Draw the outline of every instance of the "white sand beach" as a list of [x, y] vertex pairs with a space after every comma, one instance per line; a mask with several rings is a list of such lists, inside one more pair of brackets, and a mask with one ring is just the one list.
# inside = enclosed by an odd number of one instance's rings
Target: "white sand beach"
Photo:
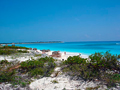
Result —
[[[7, 55], [2, 55], [0, 56], [0, 60], [5, 60], [3, 59], [10, 61], [17, 60], [21, 62], [22, 61], [31, 60], [31, 58], [36, 59], [40, 57], [33, 57], [35, 56], [31, 53], [39, 54], [42, 54], [42, 51], [38, 50], [27, 50], [32, 54], [28, 55], [24, 55], [22, 56], [16, 55], [10, 56], [12, 55], [5, 56]], [[81, 53], [67, 52], [66, 51], [66, 55], [64, 52], [59, 52], [61, 55], [61, 57], [55, 57], [55, 59], [62, 60], [68, 60], [66, 59], [70, 56], [76, 56], [80, 55], [80, 57], [84, 58], [88, 58], [88, 55], [83, 54]], [[51, 53], [55, 51], [49, 51], [44, 53], [49, 56], [53, 54]]]
[[80, 57], [84, 58], [88, 58], [88, 55], [87, 55], [80, 53], [68, 52], [67, 51], [65, 56], [64, 52], [60, 52], [61, 54], [61, 58], [60, 59], [68, 60], [66, 59], [70, 56], [76, 56], [80, 55]]

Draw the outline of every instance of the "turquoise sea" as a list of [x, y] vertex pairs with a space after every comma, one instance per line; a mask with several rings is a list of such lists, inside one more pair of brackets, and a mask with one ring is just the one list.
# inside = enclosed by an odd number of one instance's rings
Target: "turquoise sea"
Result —
[[42, 49], [49, 49], [55, 51], [59, 51], [57, 50], [61, 51], [72, 52], [77, 52], [89, 55], [94, 53], [97, 52], [103, 52], [110, 51], [111, 54], [120, 54], [120, 41], [88, 41], [86, 42], [72, 42], [56, 43], [45, 43], [39, 44], [41, 43], [37, 44], [18, 44], [15, 46], [23, 46], [31, 48], [36, 48], [41, 50]]

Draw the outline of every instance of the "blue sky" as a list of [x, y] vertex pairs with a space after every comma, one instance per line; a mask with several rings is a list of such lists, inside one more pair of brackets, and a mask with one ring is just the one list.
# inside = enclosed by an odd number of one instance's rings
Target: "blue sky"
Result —
[[22, 42], [41, 41], [120, 41], [120, 0], [0, 0], [0, 43], [7, 42]]

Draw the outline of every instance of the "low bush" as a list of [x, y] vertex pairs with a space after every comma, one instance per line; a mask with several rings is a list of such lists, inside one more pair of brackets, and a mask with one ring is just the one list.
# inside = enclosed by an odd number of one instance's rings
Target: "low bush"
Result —
[[46, 58], [41, 58], [37, 60], [29, 60], [22, 62], [21, 63], [17, 61], [13, 61], [9, 62], [6, 60], [4, 60], [0, 61], [0, 83], [4, 82], [8, 82], [12, 84], [13, 87], [17, 85], [19, 85], [23, 87], [25, 87], [29, 85], [32, 80], [29, 78], [33, 77], [36, 78], [36, 77], [38, 78], [46, 76], [50, 76], [52, 72], [53, 72], [56, 65], [54, 62], [55, 60], [53, 58], [49, 57], [44, 57]]
[[29, 49], [29, 48], [17, 46], [2, 46], [4, 47], [0, 47], [0, 49]]
[[36, 54], [33, 56], [37, 57], [42, 55], [41, 54]]
[[43, 61], [33, 60], [28, 60], [26, 61], [21, 63], [21, 69], [26, 72], [28, 72], [34, 69], [39, 67], [43, 67], [44, 63]]
[[[11, 46], [3, 46], [5, 47], [0, 47], [0, 55], [8, 55], [18, 53], [28, 53], [27, 49], [29, 48], [23, 47]], [[26, 49], [24, 50], [16, 50], [18, 49]]]
[[40, 67], [41, 68], [36, 68], [30, 71], [29, 74], [31, 76], [43, 75], [44, 71], [43, 72], [44, 69]]
[[58, 83], [58, 81], [56, 80], [54, 80], [50, 82], [54, 83]]
[[70, 64], [72, 65], [73, 64], [85, 64], [86, 63], [86, 59], [82, 58], [78, 56], [76, 56], [70, 57], [72, 56], [68, 57], [68, 59], [63, 63]]
[[[120, 66], [118, 60], [117, 61], [118, 56], [116, 55], [117, 56], [112, 55], [108, 52], [107, 52], [103, 54], [101, 53], [96, 53], [89, 56], [90, 60], [89, 62], [85, 59], [82, 58], [78, 56], [69, 57], [67, 60], [63, 62], [63, 66], [66, 65], [68, 66], [63, 68], [63, 72], [64, 72], [72, 76], [77, 76], [78, 78], [80, 77], [84, 79], [85, 80], [93, 80], [97, 79], [105, 82], [105, 84], [106, 82], [108, 86], [114, 86], [115, 84], [115, 83], [119, 82], [120, 84]], [[118, 74], [115, 73], [117, 72]]]
[[120, 58], [120, 55], [118, 55], [118, 58]]
[[15, 87], [19, 85], [23, 87], [27, 87], [26, 86], [28, 87], [29, 83], [30, 85], [31, 80], [28, 76], [24, 74], [23, 76], [19, 71], [19, 67], [17, 69], [16, 66], [19, 66], [19, 63], [18, 61], [14, 61], [8, 62], [7, 60], [3, 60], [1, 61], [0, 62], [0, 83], [4, 83], [2, 82], [6, 83], [6, 82], [11, 84], [12, 86], [10, 87]]
[[2, 60], [1, 59], [0, 64], [8, 64], [10, 63], [6, 60]]
[[17, 52], [22, 53], [28, 53], [28, 51], [26, 50], [17, 50]]
[[84, 90], [99, 90], [97, 89], [101, 86], [98, 86], [94, 87], [88, 87]]
[[21, 63], [21, 72], [26, 73], [28, 72], [30, 76], [38, 76], [36, 75], [48, 76], [52, 73], [54, 68], [55, 68], [56, 64], [54, 63], [54, 59], [50, 57], [44, 57], [46, 58], [41, 58], [37, 60], [29, 60]]
[[0, 55], [8, 55], [13, 54], [18, 52], [15, 50], [0, 50]]
[[26, 85], [25, 81], [24, 83], [23, 81], [21, 84], [22, 87], [25, 87]]
[[108, 52], [107, 52], [103, 54], [101, 53], [96, 53], [89, 56], [90, 60], [91, 58], [90, 64], [95, 68], [98, 70], [104, 70], [104, 71], [109, 69], [112, 70], [119, 70], [120, 68], [119, 64], [117, 63], [119, 63], [117, 59], [117, 56], [112, 55]]
[[15, 77], [15, 72], [16, 74], [15, 70], [11, 70], [13, 71], [4, 71], [0, 72], [0, 83], [5, 82], [10, 82], [16, 80], [14, 79]]
[[0, 62], [0, 83], [3, 82], [14, 82], [16, 77], [16, 69], [14, 69], [15, 66], [19, 64], [19, 62], [18, 61], [14, 61], [8, 62], [7, 60], [3, 60], [1, 61]]

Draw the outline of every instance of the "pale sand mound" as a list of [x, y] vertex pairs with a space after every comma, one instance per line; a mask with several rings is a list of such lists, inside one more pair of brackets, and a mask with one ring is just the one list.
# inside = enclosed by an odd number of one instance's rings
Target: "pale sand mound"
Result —
[[[88, 87], [96, 87], [99, 83], [100, 82], [96, 83], [91, 82], [93, 81], [89, 82], [87, 81], [86, 83], [83, 79], [75, 80], [78, 78], [74, 77], [73, 79], [70, 79], [70, 76], [60, 75], [62, 74], [61, 69], [61, 67], [57, 67], [53, 70], [55, 71], [51, 74], [51, 77], [44, 77], [38, 80], [36, 80], [29, 85], [32, 90], [61, 90], [65, 89], [69, 90], [73, 89], [72, 90], [78, 89], [82, 89], [83, 90], [87, 88]], [[57, 73], [58, 72], [60, 73]]]
[[[71, 90], [79, 89], [84, 90], [88, 87], [95, 87], [98, 85], [92, 82], [86, 82], [82, 80], [76, 81], [78, 80], [70, 80], [69, 76], [62, 75], [54, 78], [48, 77], [46, 77], [42, 78], [33, 82], [29, 85], [32, 90], [61, 90], [65, 88], [65, 89], [69, 90], [73, 89]], [[58, 82], [55, 83], [53, 82], [54, 80]]]

